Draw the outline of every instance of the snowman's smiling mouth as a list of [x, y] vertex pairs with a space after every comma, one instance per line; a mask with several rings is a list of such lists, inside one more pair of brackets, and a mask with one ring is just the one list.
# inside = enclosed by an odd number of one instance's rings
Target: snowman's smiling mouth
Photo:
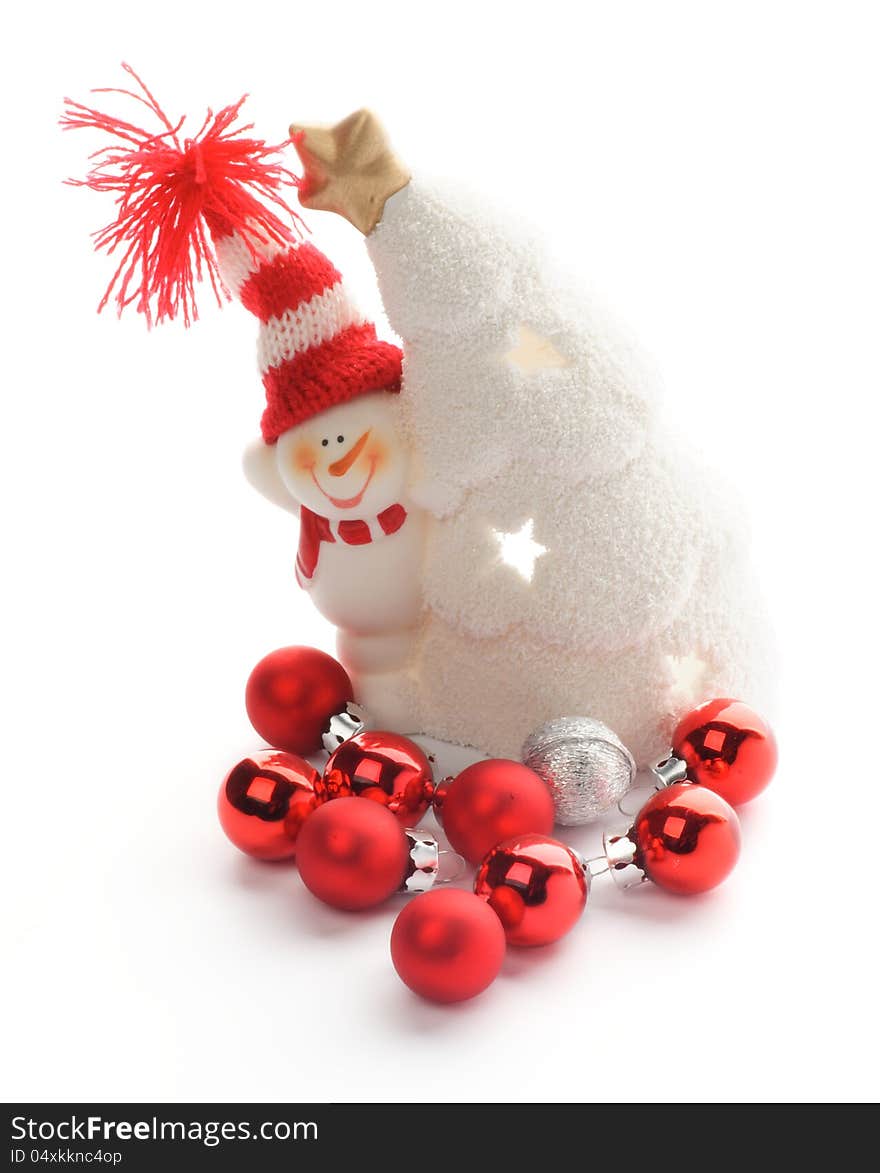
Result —
[[355, 496], [347, 498], [338, 498], [333, 496], [325, 490], [318, 480], [313, 467], [310, 471], [313, 482], [319, 490], [335, 508], [344, 509], [354, 508], [360, 504], [367, 489], [372, 481], [376, 467], [376, 461], [373, 457], [370, 461], [370, 469], [364, 484]]

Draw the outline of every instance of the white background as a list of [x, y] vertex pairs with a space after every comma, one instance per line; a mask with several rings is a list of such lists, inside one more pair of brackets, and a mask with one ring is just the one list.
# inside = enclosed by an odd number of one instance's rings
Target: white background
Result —
[[[2, 547], [4, 941], [4, 1098], [48, 1100], [860, 1100], [877, 1098], [877, 812], [876, 593], [878, 246], [878, 31], [872, 3], [389, 3], [108, 4], [16, 5], [4, 38]], [[364, 103], [378, 110], [410, 165], [468, 177], [492, 197], [524, 208], [637, 328], [662, 365], [679, 430], [739, 481], [783, 653], [782, 766], [770, 792], [744, 812], [745, 852], [735, 876], [717, 892], [689, 902], [650, 891], [620, 894], [597, 883], [584, 922], [554, 949], [514, 953], [487, 995], [454, 1009], [420, 1003], [399, 984], [387, 956], [393, 907], [354, 919], [316, 906], [289, 868], [253, 865], [224, 842], [213, 805], [224, 770], [256, 744], [241, 699], [249, 667], [270, 648], [299, 641], [332, 649], [332, 633], [294, 585], [295, 523], [251, 492], [239, 472], [239, 451], [257, 430], [261, 401], [249, 314], [202, 299], [203, 320], [189, 332], [93, 313], [112, 268], [87, 239], [112, 213], [100, 196], [60, 186], [99, 141], [55, 130], [62, 98], [121, 81], [120, 59], [134, 63], [169, 110], [200, 116], [248, 91], [259, 134], [281, 140], [290, 120], [333, 121]], [[344, 222], [315, 214], [311, 226], [367, 304], [377, 304], [361, 239]], [[570, 837], [589, 849], [596, 831]]]

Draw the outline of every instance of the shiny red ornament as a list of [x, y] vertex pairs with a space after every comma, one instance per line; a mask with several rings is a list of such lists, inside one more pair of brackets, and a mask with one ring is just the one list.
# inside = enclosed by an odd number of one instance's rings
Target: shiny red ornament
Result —
[[472, 764], [441, 788], [440, 799], [435, 806], [451, 846], [471, 863], [478, 864], [499, 843], [515, 836], [532, 833], [549, 836], [554, 826], [554, 804], [548, 787], [534, 771], [518, 762], [502, 759], [489, 759]]
[[275, 750], [262, 750], [239, 762], [229, 773], [220, 787], [218, 798], [218, 813], [223, 830], [234, 845], [247, 854], [264, 861], [294, 858], [300, 828], [319, 803], [317, 791], [321, 776], [309, 763], [295, 755]]
[[272, 746], [294, 753], [307, 755], [321, 750], [322, 737], [331, 717], [343, 711], [353, 697], [351, 681], [342, 666], [328, 654], [314, 648], [293, 646], [277, 649], [260, 660], [251, 673], [247, 683], [245, 699], [248, 716], [255, 730]]
[[526, 835], [513, 838], [495, 846], [483, 861], [476, 875], [474, 890], [499, 917], [509, 944], [519, 946], [541, 946], [554, 942], [566, 934], [581, 917], [588, 895], [588, 884], [584, 869], [577, 857], [565, 844], [541, 835]]
[[722, 882], [735, 866], [739, 855], [741, 838], [739, 821], [733, 808], [715, 792], [701, 786], [688, 783], [675, 783], [655, 793], [638, 814], [630, 834], [636, 846], [636, 864], [643, 869], [648, 878], [659, 886], [678, 894], [693, 894], [707, 891]]
[[360, 910], [382, 903], [402, 886], [410, 866], [410, 843], [403, 828], [396, 818], [380, 804], [346, 799], [321, 805], [302, 827], [297, 846], [297, 864], [303, 882], [318, 899], [334, 907], [346, 910]]
[[447, 889], [428, 892], [413, 899], [398, 915], [391, 934], [391, 955], [394, 966], [402, 981], [420, 997], [443, 1003], [462, 1001], [473, 997], [485, 990], [497, 976], [501, 968], [505, 952], [505, 936], [500, 921], [485, 902], [473, 894], [459, 889]]
[[734, 806], [748, 802], [765, 789], [775, 772], [778, 756], [776, 740], [770, 727], [756, 712], [743, 702], [730, 699], [716, 699], [700, 706], [685, 716], [678, 725], [673, 736], [673, 754], [686, 762], [689, 779], [708, 787]]
[[405, 737], [385, 731], [365, 731], [348, 739], [331, 756], [325, 765], [322, 785], [328, 799], [350, 796], [367, 798], [386, 807], [405, 827], [414, 827], [423, 816], [430, 802], [433, 785], [431, 762], [419, 746]]

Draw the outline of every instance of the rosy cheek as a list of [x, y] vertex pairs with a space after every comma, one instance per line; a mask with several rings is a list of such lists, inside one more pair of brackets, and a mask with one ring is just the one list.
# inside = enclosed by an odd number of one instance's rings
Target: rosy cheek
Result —
[[317, 461], [317, 453], [315, 448], [311, 445], [307, 443], [302, 443], [296, 447], [293, 453], [292, 463], [295, 470], [306, 472], [314, 468]]
[[385, 442], [376, 440], [367, 449], [366, 456], [377, 472], [382, 470], [389, 463], [391, 456], [391, 450]]

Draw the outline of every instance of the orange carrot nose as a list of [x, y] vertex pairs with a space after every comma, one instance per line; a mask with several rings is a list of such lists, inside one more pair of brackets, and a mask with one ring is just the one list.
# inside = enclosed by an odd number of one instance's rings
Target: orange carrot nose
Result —
[[341, 477], [347, 473], [362, 452], [367, 442], [371, 429], [368, 429], [358, 440], [352, 448], [340, 459], [329, 465], [328, 472], [335, 477]]

